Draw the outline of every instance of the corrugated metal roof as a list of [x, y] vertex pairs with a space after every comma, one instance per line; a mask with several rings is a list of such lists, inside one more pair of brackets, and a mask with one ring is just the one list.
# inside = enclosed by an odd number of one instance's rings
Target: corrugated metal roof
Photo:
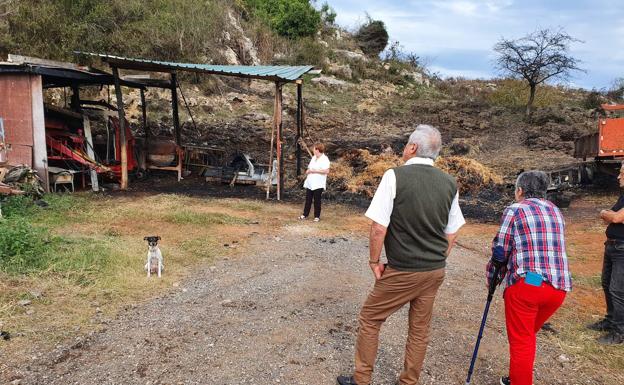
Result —
[[297, 80], [304, 74], [313, 69], [313, 66], [250, 66], [228, 65], [216, 65], [187, 63], [169, 62], [116, 56], [112, 55], [75, 51], [76, 54], [98, 57], [104, 61], [119, 68], [161, 71], [181, 70], [197, 72], [202, 72], [220, 75], [245, 77], [268, 80], [290, 82]]

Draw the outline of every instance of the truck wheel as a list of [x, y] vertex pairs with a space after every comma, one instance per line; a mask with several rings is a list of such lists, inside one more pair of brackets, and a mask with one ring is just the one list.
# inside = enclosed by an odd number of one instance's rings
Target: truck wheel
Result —
[[583, 165], [582, 165], [578, 168], [580, 168], [580, 183], [585, 185], [589, 184], [593, 184], [592, 183], [594, 179], [594, 171], [591, 167]]

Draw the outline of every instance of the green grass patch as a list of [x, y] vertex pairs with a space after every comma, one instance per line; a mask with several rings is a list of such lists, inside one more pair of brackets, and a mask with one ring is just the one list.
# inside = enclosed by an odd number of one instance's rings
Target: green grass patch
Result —
[[190, 254], [191, 258], [196, 259], [213, 259], [216, 255], [215, 248], [216, 244], [213, 240], [209, 239], [190, 239], [182, 242], [180, 246], [187, 254]]
[[580, 276], [574, 275], [573, 278], [574, 285], [578, 285], [585, 286], [592, 288], [600, 288], [602, 287], [601, 282], [601, 277], [600, 275], [588, 276]]
[[46, 228], [31, 225], [27, 220], [21, 217], [12, 217], [14, 218], [0, 219], [0, 270], [10, 274], [30, 273], [46, 268], [49, 264], [49, 257], [48, 253], [49, 249], [59, 242], [59, 238], [52, 236]]
[[2, 203], [2, 209], [3, 215], [7, 218], [25, 218], [48, 227], [58, 227], [70, 223], [74, 223], [88, 218], [89, 208], [89, 199], [92, 198], [89, 194], [77, 194], [73, 195], [63, 194], [46, 194], [39, 205], [34, 202], [31, 198], [24, 196], [16, 196], [10, 197]]
[[204, 213], [185, 210], [179, 210], [164, 216], [164, 220], [171, 223], [180, 224], [209, 225], [227, 225], [244, 224], [249, 223], [245, 218], [237, 217], [222, 213]]
[[236, 210], [247, 211], [257, 212], [261, 211], [266, 207], [266, 203], [256, 201], [245, 200], [235, 201], [228, 206]]

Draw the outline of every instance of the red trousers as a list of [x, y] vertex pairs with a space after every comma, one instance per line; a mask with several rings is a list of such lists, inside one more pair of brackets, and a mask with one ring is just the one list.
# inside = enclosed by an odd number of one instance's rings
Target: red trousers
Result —
[[554, 289], [549, 283], [544, 283], [539, 287], [526, 284], [523, 279], [504, 290], [504, 295], [506, 323], [510, 352], [510, 364], [509, 377], [513, 385], [533, 385], [533, 369], [536, 350], [536, 335], [542, 326], [561, 305], [565, 299], [566, 291]]

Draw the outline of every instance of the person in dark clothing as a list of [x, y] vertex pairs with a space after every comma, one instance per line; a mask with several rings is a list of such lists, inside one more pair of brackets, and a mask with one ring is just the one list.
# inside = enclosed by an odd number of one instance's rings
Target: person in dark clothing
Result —
[[[589, 329], [607, 332], [597, 339], [600, 344], [609, 345], [624, 344], [624, 338], [624, 193], [610, 210], [602, 210], [600, 214], [601, 219], [607, 224], [605, 248], [602, 275], [602, 287], [605, 295], [607, 310], [606, 316], [601, 320], [588, 326]], [[621, 167], [618, 179], [620, 187], [624, 189], [624, 167]]]

